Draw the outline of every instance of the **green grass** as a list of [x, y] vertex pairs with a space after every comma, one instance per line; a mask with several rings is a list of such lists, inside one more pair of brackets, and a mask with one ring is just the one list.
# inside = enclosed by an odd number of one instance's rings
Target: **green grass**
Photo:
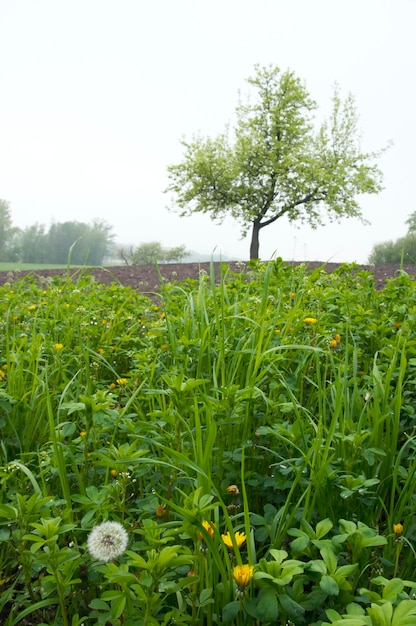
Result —
[[[63, 265], [55, 264], [50, 264], [22, 263], [18, 263], [0, 262], [0, 271], [4, 272], [15, 271], [31, 271], [55, 269], [65, 269], [68, 267], [67, 264]], [[71, 265], [71, 267], [81, 267], [79, 266]]]
[[[415, 283], [404, 274], [388, 282], [383, 291], [376, 291], [370, 274], [345, 265], [329, 276], [323, 269], [309, 274], [304, 267], [289, 268], [277, 260], [234, 275], [225, 267], [218, 285], [210, 275], [162, 287], [158, 305], [128, 287], [99, 285], [86, 276], [37, 284], [32, 277], [1, 287], [0, 382], [0, 622], [6, 624], [215, 624], [336, 623], [348, 609], [350, 624], [376, 624], [377, 606], [412, 617], [416, 529], [413, 478], [416, 467], [415, 442], [416, 318]], [[128, 550], [109, 563], [98, 562], [87, 552], [87, 536], [103, 519], [121, 523], [129, 534]], [[238, 565], [251, 565], [242, 578], [233, 570]]]

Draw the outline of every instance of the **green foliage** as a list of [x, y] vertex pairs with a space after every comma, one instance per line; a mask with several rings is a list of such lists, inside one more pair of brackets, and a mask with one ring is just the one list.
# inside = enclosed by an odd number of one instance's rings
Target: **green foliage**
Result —
[[236, 110], [237, 122], [230, 140], [228, 130], [214, 139], [198, 137], [182, 142], [185, 151], [183, 161], [168, 168], [170, 184], [166, 191], [172, 192], [182, 216], [196, 212], [209, 213], [213, 219], [221, 221], [228, 214], [240, 222], [243, 236], [252, 228], [250, 259], [259, 258], [259, 231], [285, 215], [292, 222], [306, 222], [315, 227], [324, 223], [325, 210], [330, 221], [344, 217], [361, 217], [361, 212], [356, 196], [365, 193], [378, 193], [381, 189], [381, 171], [372, 163], [378, 154], [362, 152], [359, 141], [355, 103], [351, 95], [342, 102], [338, 88], [334, 92], [332, 113], [329, 120], [318, 129], [314, 126], [313, 113], [317, 107], [299, 78], [289, 71], [282, 72], [276, 67], [262, 68], [256, 65], [256, 75], [248, 80], [254, 92], [253, 99], [240, 103]]
[[394, 241], [388, 241], [374, 245], [368, 261], [373, 264], [416, 264], [416, 212], [411, 214], [406, 222], [408, 225], [408, 231], [406, 235]]
[[[416, 373], [416, 284], [403, 273], [376, 292], [372, 275], [347, 264], [331, 275], [322, 268], [310, 274], [304, 266], [288, 267], [280, 260], [269, 264], [255, 263], [244, 273], [233, 274], [224, 265], [219, 282], [203, 272], [198, 280], [163, 285], [153, 301], [126, 287], [101, 285], [81, 275], [76, 283], [58, 278], [37, 282], [33, 276], [0, 288], [0, 622], [6, 626], [22, 624], [96, 625], [171, 624], [263, 624], [290, 623], [300, 626], [330, 624], [413, 624], [415, 612], [415, 501], [416, 441], [414, 400]], [[92, 529], [105, 520], [120, 523], [128, 534], [128, 548], [110, 561], [99, 561], [89, 553], [87, 540]]]

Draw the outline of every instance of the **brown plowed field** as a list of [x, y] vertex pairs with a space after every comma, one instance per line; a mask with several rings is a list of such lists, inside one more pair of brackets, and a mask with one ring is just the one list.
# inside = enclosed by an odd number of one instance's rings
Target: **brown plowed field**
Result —
[[[198, 279], [201, 270], [210, 273], [211, 266], [209, 262], [195, 263], [160, 264], [157, 269], [154, 265], [122, 266], [117, 266], [102, 268], [95, 268], [89, 271], [97, 281], [104, 284], [119, 283], [125, 286], [129, 286], [144, 293], [155, 292], [160, 284], [162, 276], [163, 282], [172, 281], [179, 281], [189, 278]], [[365, 270], [371, 272], [374, 276], [376, 289], [382, 289], [387, 279], [399, 275], [400, 265], [380, 265], [374, 266], [362, 265], [356, 266], [358, 270]], [[0, 272], [0, 285], [18, 280], [27, 275], [32, 275], [36, 277], [42, 277], [65, 276], [67, 271], [61, 270], [47, 270]], [[332, 272], [340, 267], [339, 263], [308, 262], [304, 264], [311, 270], [321, 267], [328, 272]], [[232, 271], [242, 271], [247, 270], [247, 264], [243, 262], [228, 262], [227, 264]], [[402, 268], [412, 279], [416, 279], [416, 265], [407, 265]], [[214, 262], [215, 275], [219, 275], [221, 263]], [[72, 269], [70, 274], [78, 277], [82, 270]], [[291, 263], [296, 266], [301, 263]]]

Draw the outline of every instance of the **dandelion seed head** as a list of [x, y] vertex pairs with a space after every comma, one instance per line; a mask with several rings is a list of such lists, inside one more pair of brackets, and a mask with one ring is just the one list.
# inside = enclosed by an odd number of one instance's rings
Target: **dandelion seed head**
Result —
[[95, 558], [105, 562], [112, 560], [121, 555], [126, 549], [128, 541], [128, 534], [122, 525], [117, 522], [106, 521], [94, 527], [88, 537], [87, 544], [90, 554]]

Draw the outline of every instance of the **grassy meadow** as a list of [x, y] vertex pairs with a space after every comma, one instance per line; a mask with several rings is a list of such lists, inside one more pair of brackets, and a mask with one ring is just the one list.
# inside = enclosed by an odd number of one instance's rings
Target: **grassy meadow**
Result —
[[410, 626], [416, 624], [416, 481], [416, 284], [404, 273], [389, 281], [382, 291], [375, 290], [372, 275], [347, 264], [330, 275], [322, 269], [310, 273], [303, 267], [285, 267], [279, 259], [234, 275], [225, 266], [219, 283], [203, 272], [198, 280], [164, 285], [151, 299], [120, 285], [103, 286], [89, 277], [44, 279], [24, 278], [0, 288], [0, 624], [5, 625], [121, 626], [180, 625], [263, 625]]

